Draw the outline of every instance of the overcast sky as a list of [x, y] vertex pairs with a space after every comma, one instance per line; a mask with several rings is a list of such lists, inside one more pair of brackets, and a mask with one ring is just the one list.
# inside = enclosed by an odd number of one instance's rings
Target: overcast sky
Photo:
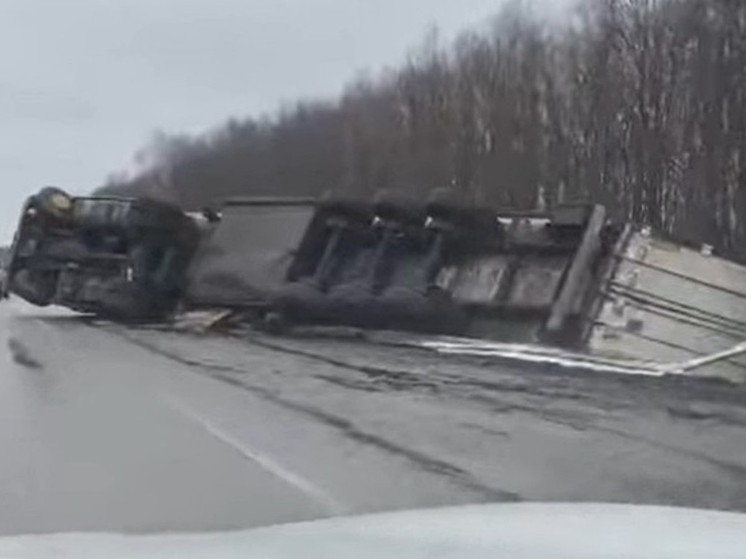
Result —
[[499, 10], [503, 0], [0, 0], [0, 233], [0, 242], [11, 236], [23, 198], [43, 185], [53, 184], [81, 194], [101, 184], [108, 173], [129, 168], [133, 153], [158, 129], [168, 132], [199, 132], [233, 116], [247, 116], [273, 110], [283, 102], [301, 98], [334, 96], [358, 71], [395, 65], [421, 40], [429, 26], [437, 25], [446, 40], [465, 28], [481, 24]]

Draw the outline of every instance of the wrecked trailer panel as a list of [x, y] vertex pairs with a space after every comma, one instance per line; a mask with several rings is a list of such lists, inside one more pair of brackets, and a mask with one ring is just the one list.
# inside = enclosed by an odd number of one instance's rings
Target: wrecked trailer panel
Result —
[[57, 188], [47, 187], [28, 199], [24, 206], [9, 258], [4, 296], [11, 292], [36, 305], [61, 305], [80, 312], [93, 313], [117, 319], [159, 318], [173, 311], [181, 299], [184, 273], [199, 240], [198, 226], [179, 209], [155, 200], [106, 197], [74, 197]]
[[265, 307], [271, 299], [272, 293], [284, 282], [298, 246], [314, 214], [315, 200], [307, 198], [246, 198], [228, 200], [222, 207], [219, 219], [203, 237], [186, 274], [185, 303], [193, 307], [211, 307], [220, 306], [243, 307]]
[[[654, 356], [657, 360], [687, 363], [706, 355], [727, 350], [746, 340], [746, 267], [713, 255], [707, 247], [695, 250], [654, 235], [648, 228], [632, 232], [611, 258], [615, 268], [599, 296], [599, 311], [587, 319], [592, 323], [586, 346], [590, 351], [607, 355]], [[742, 353], [707, 365], [711, 372], [738, 381], [746, 380], [746, 355]]]

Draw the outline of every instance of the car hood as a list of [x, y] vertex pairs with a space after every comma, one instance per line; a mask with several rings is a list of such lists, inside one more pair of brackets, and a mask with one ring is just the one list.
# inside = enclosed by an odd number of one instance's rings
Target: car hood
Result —
[[0, 557], [141, 559], [180, 558], [348, 559], [467, 558], [553, 559], [612, 558], [625, 559], [742, 558], [746, 552], [746, 514], [659, 507], [585, 504], [510, 504], [506, 505], [484, 505], [329, 519], [314, 522], [227, 533], [148, 535], [80, 534], [29, 535], [0, 538]]

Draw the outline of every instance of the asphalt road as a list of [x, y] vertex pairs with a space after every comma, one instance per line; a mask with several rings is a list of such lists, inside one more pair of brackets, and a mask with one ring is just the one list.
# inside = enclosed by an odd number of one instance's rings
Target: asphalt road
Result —
[[168, 532], [236, 529], [335, 515], [492, 501], [602, 501], [666, 504], [746, 511], [746, 390], [728, 384], [521, 369], [344, 339], [203, 336], [90, 322], [62, 311], [40, 311], [13, 301], [0, 305], [0, 452], [0, 534], [70, 531]]

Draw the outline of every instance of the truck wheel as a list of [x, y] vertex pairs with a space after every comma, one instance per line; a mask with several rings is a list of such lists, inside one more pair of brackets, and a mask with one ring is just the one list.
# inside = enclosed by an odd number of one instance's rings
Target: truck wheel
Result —
[[64, 191], [56, 187], [45, 187], [34, 197], [38, 210], [43, 213], [58, 219], [66, 220], [72, 218], [73, 202], [72, 197]]
[[425, 214], [423, 205], [418, 203], [411, 198], [400, 192], [388, 189], [381, 189], [376, 194], [374, 200], [375, 212], [378, 216], [391, 219], [395, 221], [419, 224], [423, 222]]
[[333, 191], [328, 191], [319, 199], [319, 208], [330, 213], [341, 214], [355, 221], [361, 221], [366, 222], [372, 218], [373, 210], [371, 204], [348, 196], [342, 195]]
[[28, 270], [20, 270], [10, 278], [9, 288], [11, 292], [17, 295], [36, 306], [44, 307], [50, 305], [55, 294], [57, 286], [57, 275], [53, 272], [35, 272], [33, 273]]
[[264, 316], [260, 326], [261, 330], [272, 335], [281, 335], [287, 331], [289, 326], [284, 316], [278, 312], [269, 312]]
[[434, 215], [453, 217], [459, 217], [465, 215], [471, 205], [467, 201], [464, 196], [459, 194], [454, 188], [448, 187], [438, 187], [430, 191], [427, 198], [427, 212]]

